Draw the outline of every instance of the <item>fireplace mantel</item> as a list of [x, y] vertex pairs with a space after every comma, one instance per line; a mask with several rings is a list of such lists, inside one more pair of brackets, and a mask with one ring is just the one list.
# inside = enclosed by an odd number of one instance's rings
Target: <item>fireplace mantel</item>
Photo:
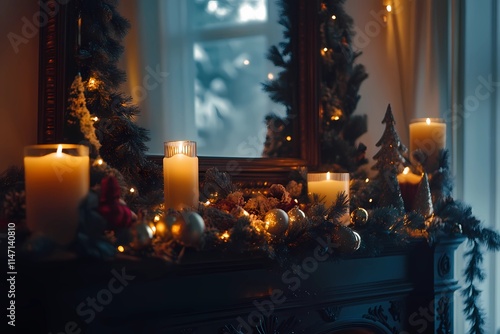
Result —
[[273, 324], [290, 329], [279, 333], [453, 333], [453, 294], [459, 287], [454, 276], [454, 253], [463, 238], [445, 238], [431, 246], [424, 239], [416, 239], [403, 248], [387, 248], [380, 255], [367, 257], [357, 254], [341, 259], [327, 259], [325, 254], [305, 254], [302, 261], [295, 264], [301, 267], [278, 267], [274, 261], [257, 256], [187, 256], [183, 263], [172, 265], [158, 259], [141, 259], [119, 258], [112, 261], [78, 260], [36, 262], [23, 261], [19, 264], [17, 309], [19, 330], [37, 328], [37, 332], [60, 333], [247, 333], [263, 318], [263, 333], [270, 334]]

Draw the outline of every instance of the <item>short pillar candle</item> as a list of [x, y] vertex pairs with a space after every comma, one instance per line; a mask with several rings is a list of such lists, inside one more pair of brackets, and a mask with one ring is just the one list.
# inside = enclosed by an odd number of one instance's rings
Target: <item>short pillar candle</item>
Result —
[[[312, 194], [316, 194], [325, 199], [325, 205], [330, 206], [336, 202], [339, 193], [344, 192], [349, 197], [349, 183], [350, 185], [349, 173], [333, 173], [328, 172], [324, 173], [308, 173], [307, 177], [308, 185], [308, 193]], [[344, 224], [349, 224], [349, 209], [346, 214], [339, 220]]]
[[401, 196], [402, 196], [406, 212], [410, 212], [413, 208], [413, 204], [419, 184], [422, 178], [422, 176], [417, 175], [411, 172], [409, 167], [405, 167], [402, 173], [398, 174], [397, 177], [401, 192]]
[[26, 199], [26, 213], [27, 227], [31, 232], [43, 235], [62, 245], [67, 245], [75, 238], [79, 220], [79, 206], [89, 191], [90, 177], [89, 148], [83, 145], [63, 144], [46, 144], [42, 145], [25, 146], [24, 151], [25, 183]]
[[164, 143], [165, 155], [163, 161], [164, 183], [165, 212], [169, 209], [181, 210], [185, 208], [198, 208], [199, 198], [198, 158], [196, 154], [196, 142], [192, 141], [170, 141]]
[[410, 160], [415, 164], [415, 160], [412, 153], [419, 149], [427, 156], [427, 160], [425, 164], [425, 171], [431, 173], [438, 169], [439, 165], [439, 154], [441, 150], [445, 148], [446, 136], [446, 124], [443, 119], [437, 118], [421, 118], [417, 119], [413, 119], [410, 123], [409, 127], [410, 147]]

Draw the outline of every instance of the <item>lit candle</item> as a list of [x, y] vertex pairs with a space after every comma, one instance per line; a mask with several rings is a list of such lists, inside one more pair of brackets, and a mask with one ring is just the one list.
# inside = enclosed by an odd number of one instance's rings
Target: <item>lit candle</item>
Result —
[[[328, 172], [326, 173], [308, 173], [307, 177], [308, 183], [308, 192], [311, 194], [317, 194], [321, 197], [324, 197], [325, 203], [328, 207], [336, 202], [339, 193], [344, 192], [349, 198], [349, 173], [332, 173]], [[341, 218], [341, 222], [345, 224], [349, 224], [349, 209], [347, 213]]]
[[405, 167], [402, 173], [398, 174], [397, 177], [401, 192], [401, 195], [403, 199], [406, 211], [410, 211], [413, 207], [413, 202], [420, 182], [422, 177], [411, 172], [409, 167]]
[[420, 149], [427, 157], [427, 161], [424, 166], [426, 171], [430, 173], [438, 169], [439, 165], [439, 151], [445, 148], [446, 136], [446, 125], [443, 119], [436, 118], [428, 118], [424, 119], [416, 119], [412, 120], [409, 126], [410, 148], [410, 159], [414, 164], [413, 152]]
[[199, 198], [198, 169], [198, 159], [196, 155], [196, 143], [193, 141], [171, 141], [164, 144], [165, 152], [165, 156], [163, 160], [164, 180], [165, 211], [171, 208], [177, 210], [181, 210], [184, 208], [198, 208]]
[[69, 244], [75, 236], [79, 219], [79, 205], [89, 191], [89, 152], [88, 147], [82, 145], [60, 144], [49, 144], [45, 145], [26, 146], [24, 152], [25, 181], [26, 201], [26, 210], [27, 226], [32, 233], [39, 233], [52, 239], [63, 246]]

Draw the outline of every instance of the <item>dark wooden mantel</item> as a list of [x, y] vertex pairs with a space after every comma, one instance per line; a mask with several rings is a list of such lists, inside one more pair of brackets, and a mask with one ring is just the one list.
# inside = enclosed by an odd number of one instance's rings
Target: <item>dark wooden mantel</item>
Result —
[[274, 323], [290, 329], [279, 333], [453, 333], [453, 294], [459, 288], [453, 275], [454, 253], [463, 239], [453, 239], [443, 239], [431, 247], [425, 240], [415, 240], [406, 248], [390, 248], [377, 256], [366, 257], [355, 254], [344, 259], [334, 260], [313, 253], [304, 254], [303, 260], [296, 263], [297, 267], [279, 267], [273, 261], [257, 256], [199, 256], [188, 256], [182, 264], [172, 265], [158, 259], [116, 259], [112, 261], [78, 260], [43, 262], [22, 261], [19, 265], [17, 310], [19, 330], [29, 333], [35, 328], [37, 333], [239, 333], [232, 329], [240, 327], [242, 333], [250, 333], [250, 328], [262, 318], [266, 329]]

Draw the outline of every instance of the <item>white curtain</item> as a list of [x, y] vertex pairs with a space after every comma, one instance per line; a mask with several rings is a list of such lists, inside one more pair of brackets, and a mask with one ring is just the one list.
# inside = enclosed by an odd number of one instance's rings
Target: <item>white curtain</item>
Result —
[[194, 118], [194, 87], [191, 80], [194, 76], [192, 62], [191, 35], [187, 33], [189, 27], [187, 15], [187, 1], [183, 0], [153, 1], [128, 0], [120, 8], [121, 14], [131, 21], [132, 28], [126, 37], [124, 44], [126, 51], [123, 61], [127, 74], [128, 80], [123, 90], [131, 95], [141, 109], [141, 113], [136, 122], [150, 131], [151, 140], [148, 144], [151, 154], [163, 154], [163, 142], [170, 140], [197, 140]]
[[[500, 231], [500, 179], [497, 175], [500, 165], [500, 118], [497, 114], [500, 106], [500, 93], [496, 84], [499, 80], [500, 30], [497, 22], [500, 17], [500, 11], [497, 0], [395, 0], [393, 14], [402, 100], [406, 122], [415, 117], [443, 117], [447, 123], [447, 147], [452, 154], [452, 168], [455, 178], [455, 197], [471, 206], [474, 214], [484, 225]], [[484, 262], [487, 278], [480, 287], [483, 291], [480, 303], [487, 315], [485, 333], [500, 333], [500, 257], [498, 253], [486, 253]], [[468, 331], [463, 311], [463, 299], [457, 292], [455, 303], [455, 334], [462, 334]], [[462, 278], [465, 264], [463, 257], [465, 244], [459, 248], [456, 258], [456, 278]]]

